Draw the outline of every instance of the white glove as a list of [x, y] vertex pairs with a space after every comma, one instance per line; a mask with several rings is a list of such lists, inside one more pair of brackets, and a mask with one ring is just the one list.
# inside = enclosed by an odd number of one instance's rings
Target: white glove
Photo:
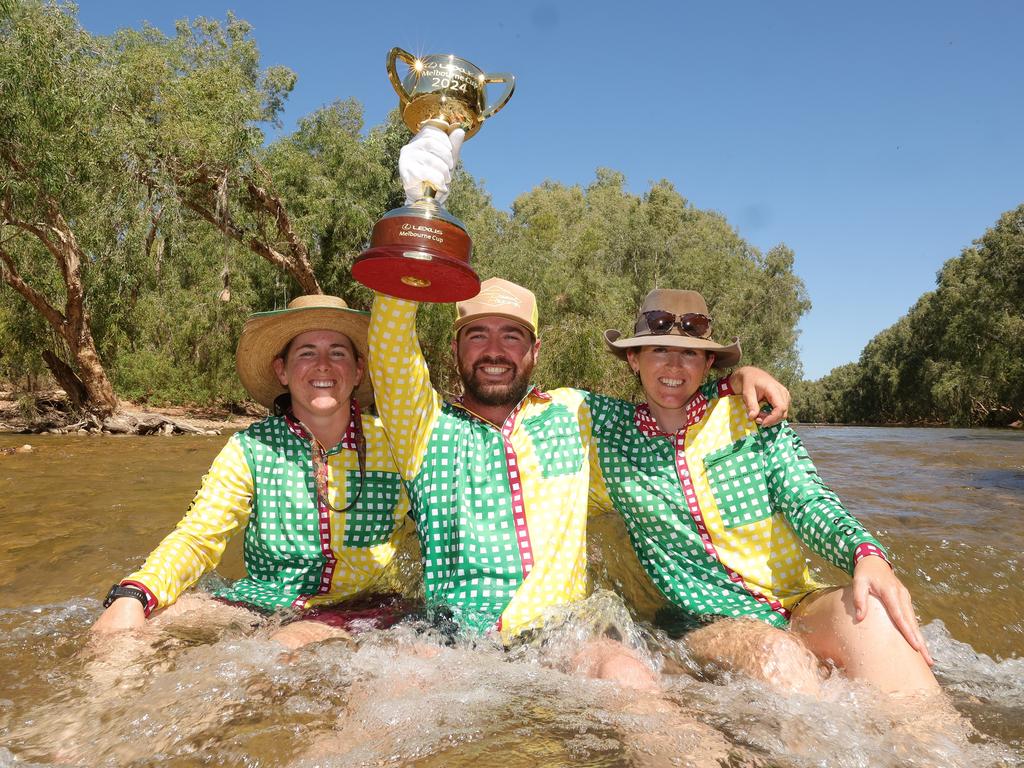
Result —
[[427, 124], [401, 149], [399, 161], [399, 171], [406, 194], [406, 204], [410, 204], [423, 196], [424, 184], [428, 184], [436, 190], [435, 199], [442, 204], [448, 196], [452, 173], [456, 165], [465, 134], [464, 130], [457, 129], [448, 134], [440, 128]]

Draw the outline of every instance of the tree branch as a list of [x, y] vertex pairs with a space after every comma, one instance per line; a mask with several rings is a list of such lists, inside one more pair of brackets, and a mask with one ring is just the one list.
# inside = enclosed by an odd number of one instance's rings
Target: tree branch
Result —
[[245, 232], [237, 223], [228, 211], [225, 203], [226, 189], [226, 177], [216, 176], [208, 169], [202, 168], [196, 172], [194, 181], [187, 182], [182, 173], [170, 172], [180, 190], [202, 189], [201, 195], [182, 195], [184, 205], [230, 237], [264, 258], [296, 280], [305, 293], [318, 294], [323, 293], [313, 271], [305, 244], [295, 231], [282, 200], [257, 183], [252, 175], [242, 175], [252, 208], [270, 215], [280, 236], [289, 245], [286, 253], [272, 246], [267, 240]]
[[63, 314], [53, 307], [43, 295], [26, 282], [20, 275], [10, 253], [0, 247], [0, 259], [5, 267], [2, 271], [3, 280], [25, 298], [54, 328], [63, 338], [67, 328], [67, 321]]

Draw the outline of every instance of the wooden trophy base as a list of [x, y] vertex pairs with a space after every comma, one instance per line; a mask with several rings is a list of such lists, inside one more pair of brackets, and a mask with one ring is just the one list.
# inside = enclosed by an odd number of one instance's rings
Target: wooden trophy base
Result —
[[353, 263], [352, 275], [359, 282], [377, 291], [401, 298], [421, 302], [448, 303], [471, 298], [479, 292], [480, 280], [469, 265], [472, 248], [471, 240], [462, 223], [443, 208], [431, 197], [425, 197], [410, 205], [390, 211], [374, 224], [370, 245]]
[[377, 291], [400, 298], [420, 302], [446, 303], [459, 301], [476, 296], [480, 289], [480, 281], [477, 275], [464, 261], [422, 249], [405, 248], [397, 245], [386, 245], [371, 248], [361, 254], [353, 263], [352, 276], [361, 283]]

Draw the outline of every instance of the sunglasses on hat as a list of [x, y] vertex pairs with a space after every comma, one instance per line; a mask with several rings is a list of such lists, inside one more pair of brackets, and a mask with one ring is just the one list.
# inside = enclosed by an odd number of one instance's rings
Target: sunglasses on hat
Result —
[[[679, 315], [662, 310], [643, 311], [642, 315], [650, 333], [654, 335], [663, 335], [671, 333], [672, 329], [677, 326], [684, 335], [701, 338], [708, 336], [711, 328], [712, 319], [706, 315], [697, 313], [687, 313]], [[639, 321], [633, 333], [641, 333], [642, 325]]]

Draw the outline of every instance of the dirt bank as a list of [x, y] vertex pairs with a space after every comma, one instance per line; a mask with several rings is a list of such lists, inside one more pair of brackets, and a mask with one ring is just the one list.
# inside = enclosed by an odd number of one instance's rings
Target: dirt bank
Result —
[[247, 426], [265, 415], [265, 411], [252, 403], [240, 408], [194, 406], [190, 407], [159, 407], [122, 401], [119, 413], [103, 422], [72, 412], [62, 390], [33, 393], [29, 396], [0, 390], [0, 432], [34, 434], [42, 433], [99, 432], [146, 434], [217, 434], [234, 432]]

